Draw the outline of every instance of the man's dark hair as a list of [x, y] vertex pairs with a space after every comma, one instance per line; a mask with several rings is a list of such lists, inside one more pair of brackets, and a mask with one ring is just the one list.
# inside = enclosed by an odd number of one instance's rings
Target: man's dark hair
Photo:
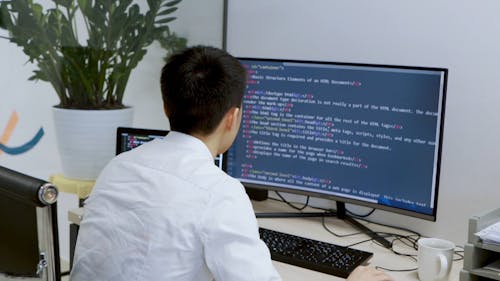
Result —
[[161, 88], [164, 105], [168, 112], [171, 129], [177, 131], [188, 134], [193, 133], [209, 134], [214, 131], [230, 108], [241, 106], [246, 84], [246, 71], [238, 60], [226, 52], [217, 48], [202, 46], [196, 46], [170, 57], [163, 68], [161, 78]]

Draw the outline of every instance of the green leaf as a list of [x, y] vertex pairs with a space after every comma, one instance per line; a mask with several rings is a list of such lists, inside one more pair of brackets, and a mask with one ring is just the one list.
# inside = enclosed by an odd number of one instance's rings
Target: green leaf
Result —
[[132, 0], [122, 0], [113, 13], [115, 15], [119, 15], [122, 17], [127, 17], [124, 14], [127, 8], [132, 4]]
[[151, 10], [157, 10], [159, 8], [160, 2], [162, 0], [147, 0], [148, 5]]
[[176, 5], [182, 1], [183, 0], [175, 0], [173, 1], [167, 2], [167, 3], [162, 6], [164, 6], [171, 7]]
[[73, 1], [71, 0], [53, 0], [54, 3], [55, 1], [55, 3], [64, 7], [69, 8], [71, 7]]
[[172, 7], [174, 8], [170, 8], [159, 13], [158, 16], [163, 16], [174, 12], [179, 9], [176, 7]]
[[39, 70], [36, 70], [32, 72], [35, 74], [27, 79], [30, 81], [35, 81], [37, 80], [48, 81], [48, 78], [43, 74], [45, 73]]
[[4, 16], [3, 15], [2, 9], [1, 8], [3, 7], [0, 6], [0, 28], [6, 29], [6, 26], [3, 19]]
[[0, 3], [0, 28], [4, 29], [8, 29], [9, 23], [8, 25], [8, 20], [10, 20], [10, 15], [8, 10], [6, 4], [2, 3]]
[[162, 19], [155, 22], [157, 24], [165, 24], [172, 21], [176, 19], [176, 17], [169, 17]]
[[90, 14], [91, 4], [89, 1], [90, 0], [78, 0], [78, 5], [83, 14], [86, 15]]
[[131, 18], [131, 20], [137, 20], [135, 19], [139, 16], [140, 10], [139, 6], [136, 4], [132, 5], [129, 9], [129, 15]]
[[52, 9], [48, 11], [48, 28], [44, 31], [46, 31], [50, 42], [56, 43], [56, 42], [61, 35], [61, 27], [60, 29], [61, 23], [61, 18], [60, 11], [56, 9]]
[[33, 4], [32, 8], [33, 10], [34, 15], [38, 20], [42, 18], [43, 8], [40, 4]]
[[[166, 50], [173, 50], [182, 47], [186, 43], [184, 38], [168, 37], [170, 30], [167, 24], [177, 18], [170, 16], [177, 10], [176, 6], [182, 0], [146, 0], [150, 8], [145, 11], [136, 3], [144, 1], [128, 0], [58, 0], [46, 1], [57, 5], [51, 9], [44, 9], [34, 0], [0, 0], [0, 28], [9, 30], [11, 43], [18, 45], [28, 57], [30, 62], [35, 63], [38, 67], [29, 79], [47, 81], [53, 86], [60, 100], [60, 105], [75, 108], [96, 108], [120, 106], [131, 72], [143, 58], [149, 45], [156, 39]], [[84, 46], [78, 41], [74, 24], [75, 17], [83, 16], [84, 22], [82, 26], [87, 30], [88, 38]], [[82, 15], [74, 15], [79, 10]]]

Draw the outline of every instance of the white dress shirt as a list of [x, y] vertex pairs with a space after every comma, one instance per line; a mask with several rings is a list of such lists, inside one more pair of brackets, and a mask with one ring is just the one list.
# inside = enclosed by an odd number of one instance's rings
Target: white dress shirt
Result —
[[178, 132], [170, 132], [163, 140], [157, 139], [114, 158], [101, 173], [85, 206], [85, 214], [80, 226], [71, 278], [72, 281], [90, 280], [94, 281], [105, 280], [127, 281], [152, 280], [198, 281], [209, 280], [228, 281], [263, 280], [281, 280], [272, 264], [268, 249], [259, 238], [257, 222], [251, 205], [242, 185], [215, 166], [212, 156], [205, 144], [198, 139]]

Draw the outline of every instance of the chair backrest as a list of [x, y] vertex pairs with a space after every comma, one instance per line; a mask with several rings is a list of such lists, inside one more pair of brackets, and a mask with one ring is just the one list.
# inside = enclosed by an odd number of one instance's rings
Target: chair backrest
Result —
[[56, 187], [47, 182], [0, 166], [0, 275], [19, 277], [35, 277], [41, 280], [60, 281], [60, 266], [57, 221], [57, 199], [58, 191]]

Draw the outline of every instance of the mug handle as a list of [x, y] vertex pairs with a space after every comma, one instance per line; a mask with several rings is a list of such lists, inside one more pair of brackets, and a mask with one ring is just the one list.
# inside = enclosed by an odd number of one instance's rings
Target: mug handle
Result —
[[440, 265], [440, 270], [436, 279], [443, 279], [445, 276], [447, 272], [448, 266], [448, 262], [446, 258], [443, 254], [439, 254], [438, 257], [439, 257]]

